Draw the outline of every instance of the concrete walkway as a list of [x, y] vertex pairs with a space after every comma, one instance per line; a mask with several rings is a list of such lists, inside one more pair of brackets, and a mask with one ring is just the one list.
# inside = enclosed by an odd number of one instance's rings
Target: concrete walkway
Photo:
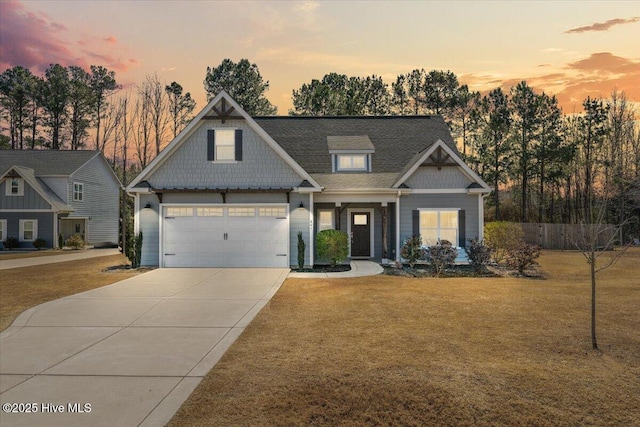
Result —
[[[22, 313], [10, 327], [0, 334], [0, 402], [3, 406], [0, 418], [1, 426], [164, 426], [199, 383], [280, 287], [287, 275], [288, 269], [213, 269], [159, 269], [107, 286], [40, 305]], [[33, 413], [10, 413], [14, 409], [20, 412], [29, 410]]]
[[33, 258], [3, 259], [3, 255], [0, 255], [0, 270], [24, 267], [70, 261], [105, 256], [116, 255], [120, 254], [119, 248], [106, 248], [104, 249], [89, 249], [77, 251], [70, 251], [56, 255], [32, 257]]
[[383, 273], [383, 268], [377, 263], [370, 261], [350, 261], [351, 271], [341, 272], [318, 273], [291, 272], [287, 277], [296, 278], [349, 278], [375, 275]]

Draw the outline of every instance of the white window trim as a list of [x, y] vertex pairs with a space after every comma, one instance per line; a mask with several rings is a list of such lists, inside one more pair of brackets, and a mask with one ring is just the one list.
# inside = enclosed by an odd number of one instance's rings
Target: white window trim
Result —
[[[8, 196], [23, 196], [24, 194], [24, 180], [25, 179], [17, 177], [19, 178], [6, 178], [5, 181], [5, 195]], [[12, 192], [12, 183], [13, 179], [17, 180], [18, 184], [18, 193], [14, 194]]]
[[[238, 162], [235, 157], [235, 134], [236, 128], [228, 128], [214, 128], [215, 137], [214, 150], [214, 158], [213, 163], [236, 163]], [[229, 132], [233, 134], [233, 136], [231, 144], [224, 143], [222, 146], [228, 146], [230, 145], [233, 149], [233, 158], [226, 159], [218, 159], [218, 149], [221, 145], [219, 143], [218, 136], [217, 136], [219, 132]]]
[[349, 257], [351, 257], [351, 238], [352, 216], [352, 212], [358, 213], [365, 212], [370, 213], [370, 256], [372, 259], [375, 255], [375, 239], [374, 239], [375, 221], [374, 208], [347, 208], [347, 228], [349, 247]]
[[[31, 242], [35, 241], [38, 237], [38, 220], [32, 219], [20, 219], [19, 222], [19, 241], [22, 242]], [[33, 234], [32, 239], [24, 239], [24, 233], [25, 229], [24, 226], [26, 222], [33, 222]]]
[[[73, 182], [73, 186], [72, 190], [73, 196], [73, 201], [82, 202], [84, 201], [84, 183], [77, 182]], [[80, 194], [80, 198], [76, 198], [76, 194]], [[79, 191], [76, 191], [76, 186], [79, 186]]]
[[[332, 154], [333, 159], [332, 160], [333, 172], [371, 172], [371, 154], [363, 153], [340, 153], [336, 154]], [[345, 168], [340, 167], [340, 157], [351, 157], [352, 159], [357, 156], [360, 157], [364, 157], [364, 167], [360, 168], [349, 167]], [[353, 163], [353, 160], [350, 162]]]
[[[459, 212], [462, 208], [418, 208], [419, 213], [423, 211], [438, 212], [439, 213], [443, 211], [454, 211]], [[460, 224], [457, 219], [456, 241], [451, 243], [455, 246], [458, 247], [460, 235]], [[440, 240], [440, 232], [441, 228], [440, 223], [440, 216], [438, 213], [437, 220], [438, 240]], [[421, 220], [419, 220], [419, 229], [422, 229]]]
[[317, 232], [319, 232], [327, 229], [320, 229], [321, 224], [320, 223], [320, 217], [322, 212], [329, 212], [331, 215], [331, 225], [329, 229], [335, 229], [336, 220], [335, 215], [335, 210], [333, 209], [318, 209], [317, 212], [318, 218], [317, 223], [318, 221], [318, 228]]
[[7, 237], [7, 220], [5, 219], [1, 219], [0, 222], [0, 242], [3, 242]]

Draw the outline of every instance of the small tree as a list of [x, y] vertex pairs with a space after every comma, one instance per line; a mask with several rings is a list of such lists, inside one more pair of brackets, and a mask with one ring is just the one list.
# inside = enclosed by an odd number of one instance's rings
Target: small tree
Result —
[[438, 243], [429, 247], [426, 252], [426, 259], [431, 265], [434, 273], [438, 278], [442, 274], [447, 267], [453, 264], [458, 254], [457, 249], [452, 246], [450, 242], [438, 241]]
[[339, 263], [343, 262], [348, 257], [348, 237], [346, 232], [335, 230], [325, 230], [320, 232], [316, 236], [316, 243], [318, 255], [321, 258], [329, 260], [332, 267]]
[[131, 262], [131, 268], [139, 268], [141, 264], [141, 259], [143, 236], [141, 230], [136, 236], [131, 239], [132, 240], [130, 244], [127, 248], [127, 256]]
[[297, 236], [298, 240], [297, 247], [298, 252], [297, 257], [298, 263], [298, 267], [301, 271], [304, 268], [305, 254], [306, 245], [303, 239], [302, 232], [298, 230]]
[[409, 237], [405, 239], [400, 250], [400, 256], [404, 259], [408, 261], [411, 268], [413, 268], [416, 262], [424, 259], [426, 253], [424, 248], [423, 248], [421, 235], [417, 234]]
[[505, 259], [510, 249], [517, 247], [523, 240], [524, 234], [520, 224], [502, 221], [496, 221], [487, 223], [484, 230], [485, 234], [485, 244], [491, 248], [494, 261], [499, 264]]

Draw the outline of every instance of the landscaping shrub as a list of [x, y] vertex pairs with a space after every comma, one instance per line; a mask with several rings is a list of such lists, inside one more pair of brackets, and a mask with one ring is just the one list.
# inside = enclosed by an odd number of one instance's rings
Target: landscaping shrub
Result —
[[517, 269], [520, 274], [524, 274], [525, 270], [530, 267], [537, 265], [536, 259], [541, 255], [541, 250], [540, 246], [531, 244], [524, 242], [520, 242], [520, 244], [511, 248], [508, 252], [507, 265], [511, 268]]
[[8, 237], [5, 239], [3, 243], [4, 247], [10, 250], [19, 246], [19, 242], [17, 238], [13, 237]]
[[136, 237], [135, 235], [131, 240], [131, 242], [128, 246], [126, 252], [127, 252], [127, 256], [131, 263], [131, 268], [139, 268], [141, 263], [141, 259], [143, 236], [141, 230]]
[[413, 236], [406, 238], [401, 247], [400, 252], [401, 257], [409, 262], [410, 267], [413, 268], [416, 262], [425, 258], [425, 250], [422, 245], [422, 240], [420, 235], [413, 235]]
[[329, 260], [332, 266], [334, 266], [338, 263], [342, 263], [348, 256], [348, 236], [346, 232], [335, 230], [325, 230], [320, 232], [316, 236], [316, 245], [319, 258]]
[[38, 238], [32, 243], [35, 248], [38, 249], [38, 250], [43, 248], [46, 247], [46, 241], [43, 239]]
[[66, 246], [67, 246], [75, 250], [83, 249], [85, 245], [85, 242], [80, 234], [75, 234], [66, 240]]
[[64, 247], [64, 237], [62, 233], [59, 233], [58, 238], [58, 248], [61, 249]]
[[470, 264], [476, 273], [485, 273], [487, 270], [487, 266], [491, 259], [492, 249], [486, 245], [483, 240], [475, 238], [469, 240], [470, 246], [466, 249], [470, 262]]
[[497, 264], [502, 263], [506, 257], [510, 249], [517, 247], [522, 243], [524, 235], [521, 224], [502, 221], [497, 221], [485, 224], [484, 232], [485, 244], [492, 249], [492, 257]]
[[458, 254], [457, 248], [453, 247], [447, 240], [444, 244], [438, 240], [438, 243], [429, 247], [426, 252], [426, 259], [431, 265], [436, 278], [440, 276], [448, 266], [452, 265]]
[[298, 252], [297, 255], [298, 267], [301, 271], [304, 267], [304, 262], [306, 245], [303, 239], [301, 230], [300, 232], [299, 230], [297, 236], [298, 240], [297, 247]]

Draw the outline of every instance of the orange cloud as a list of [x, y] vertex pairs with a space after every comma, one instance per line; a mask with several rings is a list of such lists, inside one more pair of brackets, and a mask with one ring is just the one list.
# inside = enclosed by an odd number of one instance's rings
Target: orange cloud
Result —
[[117, 43], [117, 39], [113, 36], [110, 36], [104, 39], [104, 41], [111, 44], [115, 44]]
[[629, 59], [616, 56], [609, 52], [593, 53], [590, 57], [570, 64], [568, 64], [568, 68], [589, 72], [601, 72], [615, 74], [620, 74], [640, 72], [640, 63]]
[[640, 21], [640, 17], [631, 17], [633, 18], [625, 19], [619, 18], [607, 20], [608, 21], [593, 24], [588, 26], [584, 26], [575, 28], [565, 31], [565, 33], [580, 33], [594, 31], [606, 31], [613, 26], [626, 24], [633, 23]]

